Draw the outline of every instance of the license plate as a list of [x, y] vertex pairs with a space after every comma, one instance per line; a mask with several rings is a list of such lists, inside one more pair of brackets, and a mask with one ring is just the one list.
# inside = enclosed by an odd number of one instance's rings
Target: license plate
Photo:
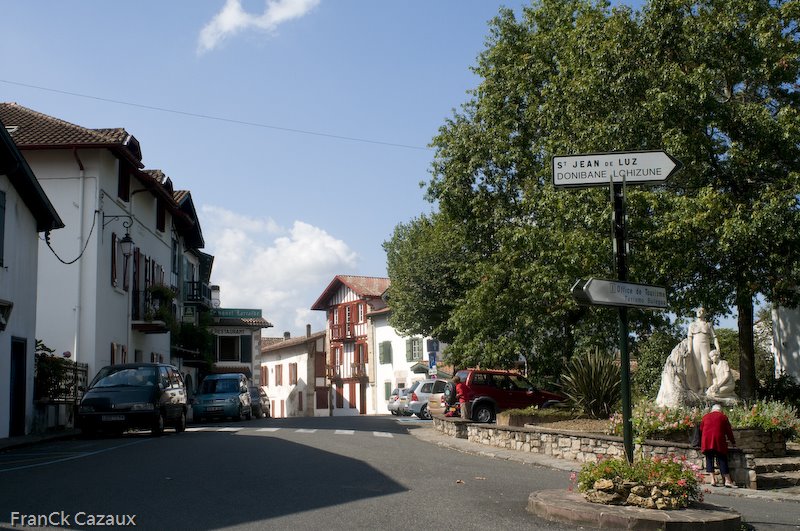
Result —
[[123, 415], [102, 415], [101, 420], [105, 422], [125, 421], [125, 416]]
[[210, 412], [219, 412], [223, 410], [224, 409], [220, 406], [211, 406], [213, 407], [209, 407], [206, 409]]

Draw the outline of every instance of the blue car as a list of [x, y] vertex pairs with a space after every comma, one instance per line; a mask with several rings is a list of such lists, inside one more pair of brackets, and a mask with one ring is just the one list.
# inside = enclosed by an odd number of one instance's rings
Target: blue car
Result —
[[200, 422], [204, 419], [211, 418], [222, 418], [229, 417], [239, 420], [252, 418], [251, 402], [246, 375], [240, 374], [213, 374], [206, 377], [202, 382], [192, 404], [193, 417], [196, 422]]

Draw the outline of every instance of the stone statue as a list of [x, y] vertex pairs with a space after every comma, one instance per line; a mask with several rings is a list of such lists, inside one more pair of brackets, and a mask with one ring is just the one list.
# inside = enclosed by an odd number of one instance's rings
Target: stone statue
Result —
[[712, 385], [706, 390], [706, 397], [716, 402], [722, 402], [739, 401], [735, 393], [735, 381], [731, 370], [728, 363], [720, 357], [719, 351], [715, 349], [709, 353], [711, 364]]
[[698, 372], [695, 367], [693, 358], [690, 354], [689, 338], [685, 338], [672, 351], [666, 361], [662, 371], [660, 388], [656, 400], [657, 406], [673, 408], [700, 401], [700, 394], [696, 390], [698, 383]]
[[[689, 348], [689, 352], [693, 358], [699, 380], [696, 387], [692, 386], [692, 390], [697, 392], [702, 393], [712, 385], [711, 364], [709, 353], [714, 349], [719, 350], [720, 346], [715, 334], [712, 324], [706, 321], [706, 313], [704, 308], [700, 307], [696, 313], [697, 319], [689, 325], [688, 332]], [[689, 382], [691, 386], [695, 382]]]

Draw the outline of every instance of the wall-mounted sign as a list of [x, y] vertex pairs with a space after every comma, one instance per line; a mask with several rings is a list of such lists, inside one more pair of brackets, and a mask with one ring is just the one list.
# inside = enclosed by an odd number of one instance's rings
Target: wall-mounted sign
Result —
[[262, 318], [262, 309], [239, 309], [221, 308], [217, 308], [212, 310], [214, 317], [223, 318], [236, 318], [240, 319], [247, 318]]

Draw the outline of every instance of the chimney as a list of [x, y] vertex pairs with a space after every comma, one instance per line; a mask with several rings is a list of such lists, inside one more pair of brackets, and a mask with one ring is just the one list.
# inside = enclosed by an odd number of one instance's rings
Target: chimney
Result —
[[283, 335], [284, 339], [285, 340], [289, 340], [291, 337], [291, 335], [289, 331], [285, 331]]
[[307, 338], [310, 337], [311, 333], [311, 324], [307, 324], [306, 327], [306, 336]]

